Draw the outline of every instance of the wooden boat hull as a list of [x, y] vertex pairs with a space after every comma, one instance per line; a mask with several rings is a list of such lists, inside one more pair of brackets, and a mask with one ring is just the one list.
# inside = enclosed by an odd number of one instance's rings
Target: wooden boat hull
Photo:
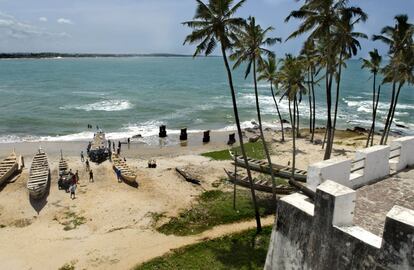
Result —
[[93, 162], [99, 163], [103, 162], [108, 159], [108, 158], [110, 154], [110, 149], [106, 146], [107, 142], [105, 137], [105, 133], [101, 132], [97, 132], [94, 136], [92, 143], [88, 149], [88, 153], [89, 159]]
[[0, 186], [7, 182], [11, 176], [15, 174], [18, 170], [18, 163], [16, 155], [13, 152], [12, 154], [0, 162]]
[[36, 199], [40, 199], [45, 195], [47, 188], [49, 184], [50, 176], [50, 171], [47, 156], [44, 152], [39, 150], [39, 152], [34, 156], [30, 170], [29, 179], [27, 183], [27, 187], [31, 198]]
[[[250, 183], [247, 178], [248, 177], [242, 177], [238, 175], [237, 176], [233, 173], [228, 171], [225, 168], [225, 171], [230, 181], [230, 182], [235, 183], [235, 184], [246, 188], [250, 188]], [[272, 184], [270, 180], [268, 181], [262, 181], [254, 179], [253, 180], [253, 188], [258, 191], [269, 193], [273, 193]], [[277, 186], [275, 190], [277, 194], [284, 194], [282, 195], [290, 194], [295, 191], [295, 188], [288, 186], [279, 186], [281, 185]]]
[[113, 153], [112, 155], [112, 159], [113, 167], [114, 171], [119, 170], [121, 171], [121, 179], [131, 184], [136, 184], [136, 180], [137, 176], [129, 167], [124, 160], [121, 159], [118, 155]]
[[[267, 174], [270, 174], [270, 169], [267, 162], [254, 159], [248, 157], [248, 163], [251, 170]], [[273, 171], [274, 175], [281, 178], [290, 179], [292, 175], [292, 172], [290, 167], [280, 165], [276, 164], [272, 164]], [[306, 182], [307, 172], [302, 170], [295, 170], [294, 179], [301, 182]], [[246, 168], [244, 159], [240, 156], [235, 156], [230, 150], [230, 154], [232, 158], [237, 165]]]

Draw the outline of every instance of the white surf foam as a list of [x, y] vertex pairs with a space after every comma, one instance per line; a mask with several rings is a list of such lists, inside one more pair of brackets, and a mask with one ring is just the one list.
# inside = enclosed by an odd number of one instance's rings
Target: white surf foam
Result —
[[59, 108], [63, 110], [68, 110], [72, 109], [88, 111], [121, 111], [130, 109], [133, 107], [131, 103], [129, 101], [125, 100], [118, 100], [115, 99], [111, 100], [104, 100], [89, 104], [83, 105], [66, 105]]

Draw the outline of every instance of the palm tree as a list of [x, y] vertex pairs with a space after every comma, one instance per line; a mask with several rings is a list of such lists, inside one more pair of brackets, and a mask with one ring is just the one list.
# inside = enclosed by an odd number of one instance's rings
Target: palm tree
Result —
[[392, 83], [392, 90], [390, 106], [387, 116], [383, 133], [381, 139], [381, 144], [386, 144], [394, 116], [401, 88], [402, 88], [405, 83], [412, 84], [414, 83], [413, 73], [414, 59], [414, 47], [413, 42], [414, 28], [413, 24], [409, 23], [407, 15], [399, 15], [395, 16], [396, 23], [394, 27], [388, 26], [383, 28], [380, 35], [374, 35], [372, 40], [380, 40], [389, 46], [389, 52], [390, 62], [384, 69], [384, 78], [383, 83]]
[[270, 83], [270, 88], [273, 100], [278, 114], [279, 120], [281, 127], [282, 137], [281, 141], [284, 142], [285, 140], [284, 135], [284, 131], [283, 120], [281, 116], [280, 110], [278, 105], [273, 87], [274, 84], [277, 89], [277, 83], [275, 83], [277, 74], [277, 67], [276, 58], [272, 56], [269, 56], [267, 60], [263, 60], [259, 66], [259, 72], [260, 74], [258, 78], [259, 81], [266, 81]]
[[271, 26], [263, 30], [260, 25], [257, 25], [254, 17], [249, 17], [245, 26], [235, 33], [234, 40], [235, 38], [235, 51], [230, 57], [230, 59], [235, 61], [233, 69], [239, 67], [242, 63], [247, 62], [247, 66], [245, 74], [245, 80], [253, 67], [253, 73], [252, 71], [254, 85], [255, 97], [257, 114], [259, 125], [259, 130], [265, 153], [269, 166], [272, 182], [273, 200], [276, 205], [276, 185], [269, 151], [265, 140], [262, 123], [262, 119], [260, 110], [259, 97], [257, 85], [257, 67], [262, 61], [263, 63], [262, 55], [274, 57], [274, 53], [264, 47], [273, 45], [281, 39], [277, 38], [270, 38], [265, 36], [274, 29]]
[[[337, 68], [341, 67], [342, 60], [338, 56], [344, 49], [344, 44], [340, 44], [339, 49], [336, 42], [338, 30], [344, 28], [341, 19], [344, 14], [348, 14], [352, 17], [356, 16], [362, 19], [363, 15], [361, 8], [347, 6], [348, 0], [305, 0], [305, 2], [299, 10], [292, 11], [285, 21], [289, 21], [291, 17], [303, 20], [298, 29], [291, 34], [288, 39], [294, 38], [307, 32], [311, 32], [307, 40], [310, 41], [318, 41], [318, 46], [320, 53], [324, 55], [325, 60], [320, 63], [325, 69], [325, 81], [327, 109], [327, 122], [326, 126], [327, 138], [327, 145], [325, 151], [324, 159], [329, 159], [332, 151], [333, 137], [334, 136], [332, 118], [332, 87], [334, 75], [338, 84], [340, 80], [338, 76]], [[334, 117], [335, 124], [337, 122]]]
[[[300, 59], [289, 54], [282, 60], [282, 65], [277, 75], [277, 80], [283, 93], [282, 97], [287, 97], [289, 104], [289, 109], [292, 115], [292, 154], [292, 173], [290, 181], [294, 181], [294, 177], [296, 161], [296, 120], [296, 116], [298, 101], [298, 96], [302, 93], [306, 92], [305, 81], [305, 65]], [[293, 102], [293, 109], [291, 108]]]
[[380, 66], [381, 64], [382, 58], [379, 54], [377, 49], [373, 49], [375, 50], [369, 52], [370, 57], [369, 61], [368, 59], [362, 59], [363, 63], [361, 67], [362, 68], [366, 68], [370, 70], [370, 71], [373, 75], [373, 88], [372, 92], [373, 96], [372, 105], [373, 110], [372, 117], [372, 124], [369, 132], [368, 135], [366, 146], [367, 148], [369, 145], [373, 146], [373, 142], [375, 133], [375, 129], [376, 115], [379, 101], [380, 91], [381, 89], [379, 85], [378, 90], [377, 94], [376, 92], [376, 81], [377, 75], [380, 70]]
[[233, 45], [230, 38], [236, 29], [245, 25], [245, 20], [234, 16], [237, 10], [244, 4], [245, 0], [242, 0], [232, 6], [233, 0], [211, 0], [206, 4], [200, 0], [196, 0], [197, 4], [196, 13], [193, 20], [182, 23], [193, 29], [193, 32], [186, 37], [184, 44], [197, 44], [194, 56], [204, 53], [206, 56], [211, 54], [219, 42], [222, 55], [227, 74], [232, 100], [235, 119], [242, 155], [244, 159], [246, 167], [248, 180], [249, 180], [256, 221], [257, 229], [258, 234], [262, 230], [261, 225], [260, 216], [257, 204], [251, 173], [249, 167], [246, 153], [243, 142], [243, 138], [238, 111], [235, 91], [233, 82], [231, 69], [227, 57], [227, 51], [231, 50]]
[[[353, 31], [355, 25], [360, 21], [365, 22], [368, 18], [367, 14], [362, 11], [362, 9], [356, 7], [345, 9], [340, 9], [340, 20], [334, 34], [335, 39], [335, 43], [339, 45], [339, 54], [338, 67], [336, 75], [336, 95], [335, 100], [334, 121], [332, 130], [333, 134], [330, 139], [333, 140], [335, 136], [339, 99], [340, 90], [340, 86], [342, 71], [342, 67], [345, 66], [346, 68], [345, 60], [346, 60], [356, 55], [358, 51], [361, 47], [360, 43], [357, 38], [369, 38], [365, 34], [358, 32]], [[358, 17], [354, 20], [352, 19], [354, 16]], [[332, 140], [331, 145], [334, 144]]]

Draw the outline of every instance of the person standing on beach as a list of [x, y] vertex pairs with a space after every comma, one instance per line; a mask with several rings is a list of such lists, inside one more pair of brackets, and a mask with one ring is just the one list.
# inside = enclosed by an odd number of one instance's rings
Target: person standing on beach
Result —
[[80, 155], [81, 157], [81, 162], [84, 162], [85, 158], [84, 160], [84, 154], [82, 150]]
[[94, 182], [93, 173], [91, 169], [89, 172], [89, 182]]
[[76, 170], [75, 176], [76, 180], [76, 184], [80, 183], [79, 182], [79, 177], [78, 170]]
[[75, 193], [77, 185], [72, 183], [69, 189], [70, 191], [70, 197], [72, 200], [75, 199]]
[[116, 170], [116, 175], [119, 183], [122, 182], [121, 177], [121, 170], [117, 169]]
[[86, 167], [86, 171], [89, 171], [90, 169], [89, 160], [87, 159], [85, 163]]

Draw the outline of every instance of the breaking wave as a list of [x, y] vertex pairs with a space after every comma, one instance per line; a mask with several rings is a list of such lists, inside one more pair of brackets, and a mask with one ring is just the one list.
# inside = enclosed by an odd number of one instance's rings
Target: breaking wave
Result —
[[84, 105], [66, 105], [59, 108], [63, 110], [68, 110], [72, 109], [88, 111], [121, 111], [130, 109], [133, 107], [131, 103], [129, 101], [125, 100], [103, 100], [101, 101]]

